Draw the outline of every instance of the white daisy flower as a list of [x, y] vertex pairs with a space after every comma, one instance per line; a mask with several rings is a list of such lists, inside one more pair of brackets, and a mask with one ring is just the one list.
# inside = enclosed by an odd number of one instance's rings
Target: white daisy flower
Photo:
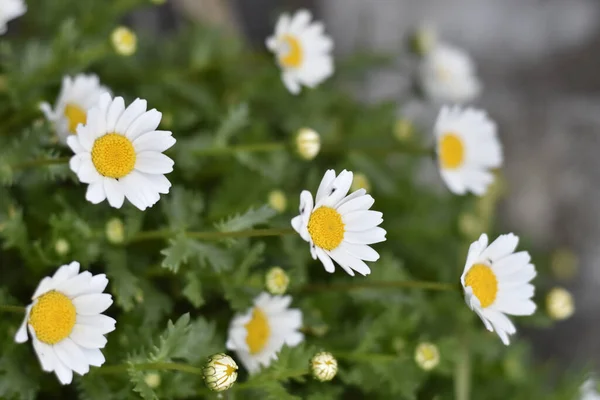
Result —
[[49, 103], [44, 102], [39, 106], [48, 120], [54, 124], [58, 136], [61, 143], [66, 144], [67, 137], [77, 133], [77, 126], [81, 124], [85, 125], [87, 121], [87, 113], [89, 109], [97, 104], [102, 94], [110, 90], [101, 85], [98, 76], [92, 74], [88, 75], [80, 74], [74, 77], [64, 76], [61, 89], [53, 110]]
[[287, 14], [282, 14], [277, 22], [274, 35], [265, 40], [267, 48], [277, 56], [277, 60], [282, 70], [282, 80], [288, 90], [293, 94], [299, 94], [302, 85], [313, 88], [331, 76], [334, 71], [333, 59], [331, 53], [333, 46], [333, 41], [324, 32], [324, 25], [320, 22], [311, 22], [312, 16], [308, 10], [300, 10], [291, 17]]
[[336, 261], [349, 275], [354, 276], [354, 271], [364, 275], [370, 274], [371, 270], [364, 261], [375, 261], [379, 260], [379, 254], [368, 245], [385, 241], [386, 231], [379, 226], [382, 222], [382, 212], [368, 210], [374, 204], [374, 200], [363, 188], [347, 195], [353, 181], [353, 172], [343, 170], [337, 177], [334, 170], [328, 170], [325, 174], [318, 189], [314, 204], [312, 194], [306, 190], [301, 193], [300, 200], [300, 215], [293, 218], [291, 224], [304, 240], [310, 243], [310, 249], [313, 259], [319, 259], [323, 264], [326, 271], [332, 273], [335, 269], [332, 259]]
[[66, 141], [75, 154], [70, 161], [70, 166], [81, 182], [89, 184], [85, 198], [95, 205], [107, 199], [111, 207], [120, 208], [126, 198], [141, 211], [155, 204], [159, 199], [161, 194], [168, 194], [171, 184], [164, 174], [172, 172], [174, 162], [162, 152], [174, 145], [175, 141], [170, 131], [160, 131], [156, 130], [160, 122], [162, 114], [155, 109], [146, 112], [147, 105], [146, 100], [138, 99], [126, 108], [123, 97], [111, 98], [110, 94], [104, 93], [100, 98], [99, 103], [88, 112], [87, 124], [78, 126], [77, 135], [71, 135]]
[[484, 111], [470, 108], [463, 109], [455, 105], [455, 107], [443, 107], [440, 112], [434, 128], [437, 144], [438, 161], [441, 175], [447, 186], [453, 193], [462, 195], [469, 191], [479, 196], [483, 195], [494, 179], [494, 175], [490, 170], [501, 166], [503, 161], [502, 147], [498, 138], [496, 124], [488, 118]]
[[284, 345], [292, 347], [296, 346], [304, 340], [304, 335], [298, 331], [302, 325], [302, 312], [298, 309], [288, 309], [292, 300], [291, 296], [272, 296], [263, 292], [254, 301], [254, 307], [250, 308], [245, 314], [235, 316], [230, 325], [226, 347], [230, 350], [234, 350], [242, 363], [251, 374], [257, 372], [260, 368], [269, 366], [272, 361], [277, 359], [277, 354]]
[[517, 332], [515, 327], [506, 314], [519, 316], [532, 315], [536, 309], [536, 305], [531, 299], [534, 294], [534, 286], [529, 283], [537, 274], [528, 251], [515, 252], [519, 239], [513, 233], [499, 236], [495, 241], [488, 246], [488, 238], [486, 234], [482, 234], [479, 239], [470, 246], [464, 271], [461, 277], [461, 282], [464, 289], [466, 303], [481, 319], [488, 330], [496, 332], [505, 345], [509, 345], [509, 336]]
[[113, 303], [111, 295], [103, 293], [109, 281], [104, 274], [93, 276], [89, 271], [79, 272], [80, 264], [74, 261], [68, 265], [61, 266], [52, 277], [45, 277], [38, 286], [32, 298], [33, 302], [26, 308], [25, 318], [15, 337], [16, 343], [25, 343], [28, 339], [28, 331], [31, 336], [34, 349], [39, 359], [42, 369], [47, 372], [54, 372], [62, 384], [71, 384], [74, 372], [80, 375], [88, 374], [90, 366], [100, 367], [106, 361], [101, 351], [107, 341], [104, 335], [114, 330], [116, 321], [112, 318], [101, 314]]
[[419, 71], [421, 86], [427, 97], [436, 102], [443, 103], [463, 103], [471, 101], [478, 96], [481, 91], [481, 85], [476, 75], [474, 64], [470, 56], [464, 50], [445, 44], [438, 44], [425, 54], [420, 64]]
[[12, 20], [25, 14], [27, 10], [27, 6], [23, 0], [0, 0], [0, 34], [6, 33], [7, 29], [7, 23]]

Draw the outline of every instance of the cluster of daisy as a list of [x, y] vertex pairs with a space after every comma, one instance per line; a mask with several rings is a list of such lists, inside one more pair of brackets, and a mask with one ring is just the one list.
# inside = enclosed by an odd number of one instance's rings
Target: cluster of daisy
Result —
[[[106, 199], [111, 207], [120, 208], [126, 199], [141, 211], [153, 206], [172, 186], [165, 176], [173, 170], [174, 162], [162, 153], [175, 144], [171, 131], [158, 130], [162, 115], [155, 109], [147, 111], [147, 101], [138, 98], [126, 107], [123, 97], [115, 97], [93, 74], [64, 78], [60, 93], [53, 107], [46, 103], [41, 105], [42, 110], [55, 127], [59, 140], [73, 151], [70, 168], [87, 187], [86, 199], [96, 205]], [[101, 351], [107, 341], [104, 335], [115, 329], [115, 320], [102, 314], [112, 303], [112, 296], [103, 292], [109, 281], [103, 276], [79, 271], [79, 264], [75, 262], [59, 268], [55, 275], [41, 280], [15, 339], [19, 344], [31, 338], [43, 370], [55, 373], [62, 384], [71, 383], [74, 372], [84, 376], [91, 366], [101, 366], [105, 361]], [[308, 245], [312, 258], [320, 261], [327, 272], [333, 273], [337, 265], [349, 275], [369, 275], [371, 270], [367, 262], [376, 262], [380, 255], [370, 246], [386, 240], [382, 213], [371, 209], [375, 200], [367, 193], [368, 181], [364, 175], [327, 170], [315, 194], [305, 190], [300, 195], [299, 214], [291, 220], [292, 227]], [[530, 315], [535, 311], [533, 279], [537, 273], [527, 251], [516, 252], [519, 238], [512, 234], [502, 235], [489, 245], [486, 233], [470, 246], [461, 280], [467, 305], [480, 317], [487, 329], [496, 332], [505, 345], [517, 330], [507, 315]], [[452, 192], [460, 194], [469, 192], [482, 196], [493, 179], [492, 169], [501, 166], [502, 154], [495, 124], [480, 110], [453, 106], [442, 108], [434, 128], [441, 175]], [[284, 270], [275, 266], [266, 276], [267, 293], [261, 293], [246, 312], [236, 315], [231, 322], [226, 347], [236, 353], [240, 361], [251, 374], [271, 364], [283, 346], [296, 346], [303, 342], [301, 309], [290, 308], [292, 297], [284, 295], [290, 280]], [[293, 15], [282, 15], [266, 45], [276, 55], [285, 88], [297, 95], [303, 86], [315, 87], [333, 74], [332, 41], [324, 32], [323, 23], [313, 22], [310, 12], [303, 10]], [[452, 47], [437, 45], [427, 52], [423, 60], [422, 73], [425, 91], [433, 98], [461, 102], [469, 99], [480, 90], [469, 59]], [[223, 353], [210, 358], [204, 370], [205, 381], [214, 390], [226, 390], [236, 381], [238, 366], [232, 358]], [[330, 353], [320, 352], [311, 359], [311, 371], [321, 381], [331, 380], [337, 372], [337, 361]], [[305, 129], [297, 137], [299, 153], [306, 159], [313, 159], [319, 152], [320, 142], [317, 132]], [[441, 358], [437, 346], [423, 342], [415, 351], [415, 360], [425, 371], [434, 368]], [[135, 38], [122, 30], [113, 34], [113, 41], [125, 56], [135, 48]], [[282, 191], [274, 191], [269, 196], [269, 203], [280, 212], [286, 211], [287, 199]], [[106, 227], [112, 243], [123, 242], [123, 225], [117, 220]], [[25, 11], [15, 6], [14, 16]], [[18, 0], [4, 0], [11, 4], [23, 4]]]

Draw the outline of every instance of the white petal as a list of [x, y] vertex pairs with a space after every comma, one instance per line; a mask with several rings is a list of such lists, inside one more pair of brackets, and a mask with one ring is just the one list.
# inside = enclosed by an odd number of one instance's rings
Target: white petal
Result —
[[69, 135], [66, 140], [67, 140], [67, 144], [75, 154], [79, 154], [82, 153], [87, 152], [86, 150], [81, 144], [77, 135]]
[[492, 260], [490, 261], [495, 262], [508, 255], [514, 252], [519, 242], [519, 238], [515, 234], [510, 233], [510, 234], [501, 235], [485, 249], [481, 255], [482, 258]]
[[168, 131], [151, 131], [141, 135], [133, 141], [133, 145], [135, 149], [136, 153], [138, 153], [146, 151], [163, 152], [173, 146], [177, 142], [172, 136], [172, 132]]
[[126, 131], [125, 135], [132, 141], [136, 140], [140, 135], [150, 132], [155, 131], [160, 123], [162, 117], [162, 113], [161, 113], [154, 108], [138, 117], [137, 119], [133, 121]]
[[49, 277], [46, 277], [41, 280], [32, 297], [32, 300], [53, 289], [54, 287], [54, 283], [53, 279]]
[[97, 181], [99, 182], [91, 183], [88, 187], [86, 194], [86, 200], [94, 204], [98, 204], [105, 200], [106, 196], [103, 183], [102, 181]]
[[152, 174], [164, 174], [172, 172], [173, 170], [174, 161], [167, 156], [161, 153], [149, 151], [137, 154], [136, 159], [135, 165], [135, 169], [141, 172]]
[[524, 251], [520, 252], [517, 252], [504, 257], [492, 264], [492, 267], [495, 273], [499, 276], [509, 276], [521, 270], [530, 262], [531, 258], [528, 252]]
[[343, 199], [347, 194], [351, 186], [353, 179], [353, 174], [351, 171], [343, 170], [336, 178], [331, 185], [329, 192], [325, 194], [325, 197], [316, 205], [323, 205], [331, 207], [335, 205]]
[[298, 332], [294, 332], [288, 335], [287, 335], [285, 339], [285, 343], [287, 346], [294, 347], [303, 342], [304, 340], [304, 335]]
[[92, 349], [104, 348], [107, 342], [107, 340], [96, 328], [83, 325], [76, 324], [73, 329], [69, 337], [77, 344], [82, 347]]
[[374, 200], [372, 196], [368, 195], [364, 195], [353, 199], [347, 202], [346, 202], [337, 209], [340, 214], [344, 215], [348, 213], [359, 211], [366, 211], [374, 204]]
[[289, 71], [284, 71], [282, 75], [282, 80], [285, 86], [291, 94], [296, 95], [300, 93], [301, 89], [300, 85], [297, 79], [294, 74]]
[[79, 272], [80, 264], [77, 262], [71, 262], [70, 264], [66, 264], [60, 267], [55, 273], [52, 277], [53, 281], [53, 287], [55, 287], [68, 279], [75, 277]]
[[70, 297], [75, 297], [85, 292], [89, 285], [92, 275], [89, 271], [85, 271], [69, 279], [56, 286], [54, 289]]
[[319, 259], [327, 272], [332, 273], [335, 271], [335, 267], [330, 257], [326, 253], [325, 251], [319, 248], [316, 248], [316, 254]]
[[116, 321], [112, 318], [108, 316], [101, 314], [95, 315], [77, 315], [76, 320], [77, 325], [82, 325], [89, 326], [95, 328], [98, 332], [102, 334], [106, 334], [115, 330]]
[[155, 190], [159, 193], [164, 194], [168, 194], [171, 188], [171, 184], [169, 180], [164, 175], [160, 174], [151, 174], [141, 173], [153, 186], [154, 190]]
[[89, 293], [99, 293], [103, 292], [106, 287], [108, 283], [108, 279], [107, 279], [105, 274], [98, 274], [100, 275], [96, 275], [91, 279], [89, 289]]
[[41, 342], [32, 334], [32, 340], [33, 346], [39, 361], [42, 368], [45, 372], [52, 372], [54, 369], [57, 362], [55, 353], [50, 345], [45, 344]]
[[25, 316], [19, 329], [18, 330], [15, 335], [15, 342], [18, 343], [23, 343], [27, 342], [28, 338], [27, 329], [27, 323], [29, 316], [29, 312], [31, 308], [31, 305], [26, 307], [26, 309]]
[[342, 242], [340, 246], [347, 252], [351, 255], [362, 260], [369, 261], [373, 262], [379, 260], [379, 254], [373, 249], [370, 246], [361, 244], [355, 244]]
[[137, 98], [131, 105], [129, 105], [119, 118], [115, 126], [114, 131], [121, 134], [125, 134], [132, 123], [139, 117], [146, 112], [147, 104], [146, 100], [141, 99]]
[[82, 164], [86, 162], [90, 164], [92, 163], [91, 161], [91, 157], [90, 153], [81, 153], [75, 155], [69, 160], [69, 164], [70, 168], [74, 173], [78, 174], [79, 170], [80, 169]]
[[335, 170], [331, 169], [327, 170], [322, 179], [317, 192], [315, 200], [318, 203], [325, 196], [329, 194], [331, 184], [332, 184], [336, 177]]
[[349, 195], [344, 198], [334, 206], [334, 208], [338, 208], [349, 201], [355, 199], [355, 198], [363, 196], [367, 194], [366, 190], [361, 188], [355, 191]]
[[291, 220], [291, 224], [294, 230], [298, 233], [300, 233], [302, 228], [303, 220], [302, 216], [298, 215]]
[[107, 294], [86, 294], [75, 298], [73, 302], [79, 315], [95, 315], [103, 312], [111, 306], [113, 302], [111, 295]]
[[314, 207], [312, 195], [309, 191], [303, 190], [300, 196], [300, 200], [299, 211], [304, 220], [308, 222], [313, 211]]
[[119, 184], [116, 179], [112, 178], [106, 178], [103, 180], [104, 184], [104, 188], [107, 199], [111, 207], [116, 208], [121, 208], [124, 202], [125, 196], [120, 185]]
[[382, 242], [386, 240], [385, 236], [386, 232], [383, 228], [377, 227], [366, 231], [358, 232], [345, 232], [344, 236], [344, 240], [350, 243], [359, 244], [372, 244]]
[[368, 230], [378, 226], [384, 221], [378, 214], [382, 213], [372, 212], [375, 214], [365, 214], [369, 211], [364, 211], [362, 217], [356, 218], [349, 222], [343, 217], [345, 231], [359, 232]]
[[109, 133], [115, 132], [117, 122], [125, 110], [124, 100], [123, 97], [116, 97], [112, 102], [109, 107], [107, 114], [107, 119], [106, 128]]
[[81, 348], [81, 350], [85, 356], [89, 365], [93, 366], [100, 367], [104, 364], [105, 360], [105, 358], [102, 353], [100, 349], [95, 349]]
[[80, 375], [84, 375], [89, 372], [89, 365], [85, 356], [78, 345], [75, 344], [69, 337], [54, 345], [54, 350], [58, 358], [68, 367]]
[[101, 181], [102, 177], [98, 172], [92, 162], [91, 158], [82, 159], [77, 172], [77, 176], [82, 183], [86, 183], [91, 184]]
[[304, 31], [307, 27], [312, 19], [312, 15], [309, 11], [305, 9], [300, 9], [302, 10], [297, 11], [293, 17], [289, 27], [289, 31], [298, 34]]
[[59, 380], [63, 385], [69, 385], [72, 381], [73, 375], [73, 371], [69, 368], [56, 357], [55, 360], [54, 371]]
[[494, 302], [494, 307], [500, 311], [507, 314], [519, 316], [528, 316], [533, 314], [536, 310], [537, 306], [533, 301], [529, 300], [517, 300], [507, 297], [501, 297]]

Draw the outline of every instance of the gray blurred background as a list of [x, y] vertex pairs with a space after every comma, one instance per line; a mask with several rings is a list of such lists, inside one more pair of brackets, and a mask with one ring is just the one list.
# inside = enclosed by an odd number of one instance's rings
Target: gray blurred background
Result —
[[[498, 121], [505, 150], [505, 172], [510, 190], [501, 207], [500, 228], [528, 237], [539, 250], [548, 251], [557, 248], [570, 248], [579, 258], [579, 272], [573, 279], [559, 283], [575, 292], [576, 315], [552, 329], [535, 335], [537, 352], [542, 359], [558, 357], [565, 361], [593, 362], [600, 367], [600, 322], [596, 322], [600, 307], [600, 147], [600, 0], [239, 0], [169, 0], [167, 4], [134, 15], [132, 23], [151, 29], [173, 27], [181, 17], [201, 20], [221, 25], [259, 47], [271, 32], [279, 11], [305, 7], [312, 9], [326, 23], [327, 31], [334, 37], [336, 54], [344, 56], [359, 48], [395, 54], [404, 46], [407, 33], [424, 22], [436, 28], [443, 40], [464, 48], [474, 56], [484, 87], [483, 94], [476, 103]], [[378, 73], [370, 76], [362, 94], [365, 101], [397, 97], [408, 84], [408, 78], [397, 73]], [[418, 112], [434, 115], [436, 110], [423, 109]]]

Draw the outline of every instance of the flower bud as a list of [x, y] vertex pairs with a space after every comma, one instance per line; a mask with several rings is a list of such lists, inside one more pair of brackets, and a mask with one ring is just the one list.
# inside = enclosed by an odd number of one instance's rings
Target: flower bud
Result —
[[286, 209], [287, 205], [287, 198], [284, 192], [280, 190], [274, 190], [269, 193], [268, 199], [268, 203], [270, 207], [279, 213], [283, 213]]
[[207, 362], [203, 369], [204, 380], [208, 388], [211, 390], [220, 392], [229, 389], [236, 381], [238, 373], [237, 374], [238, 367], [234, 360], [229, 356], [223, 353], [218, 353], [209, 357]]
[[572, 316], [575, 310], [573, 297], [570, 292], [565, 289], [556, 287], [552, 289], [546, 296], [546, 309], [549, 316], [555, 320], [565, 320]]
[[109, 242], [113, 244], [122, 244], [124, 241], [124, 226], [122, 221], [118, 218], [113, 218], [108, 221], [106, 225], [105, 230], [106, 237]]
[[126, 27], [120, 26], [114, 30], [111, 34], [111, 40], [113, 47], [118, 54], [124, 56], [129, 56], [135, 53], [137, 46], [137, 36], [133, 31]]
[[311, 160], [315, 158], [318, 154], [320, 150], [321, 145], [320, 136], [317, 132], [311, 129], [307, 128], [303, 128], [298, 131], [296, 138], [296, 149], [301, 158], [307, 160]]
[[337, 373], [338, 369], [338, 365], [337, 361], [331, 353], [327, 352], [319, 352], [311, 359], [310, 364], [312, 374], [314, 378], [322, 382], [330, 381], [334, 378]]
[[58, 255], [63, 256], [69, 253], [70, 249], [70, 245], [68, 241], [63, 238], [60, 238], [56, 240], [55, 245], [55, 250]]
[[285, 293], [288, 287], [289, 283], [289, 277], [283, 269], [279, 267], [272, 267], [267, 273], [265, 279], [265, 285], [268, 291], [272, 294], [276, 295], [280, 295]]
[[434, 369], [439, 363], [440, 359], [440, 355], [437, 346], [431, 343], [424, 342], [418, 345], [415, 351], [415, 361], [419, 367], [426, 371]]
[[150, 372], [152, 373], [148, 373], [145, 377], [145, 382], [150, 388], [155, 389], [160, 386], [161, 382], [161, 375], [155, 372]]

